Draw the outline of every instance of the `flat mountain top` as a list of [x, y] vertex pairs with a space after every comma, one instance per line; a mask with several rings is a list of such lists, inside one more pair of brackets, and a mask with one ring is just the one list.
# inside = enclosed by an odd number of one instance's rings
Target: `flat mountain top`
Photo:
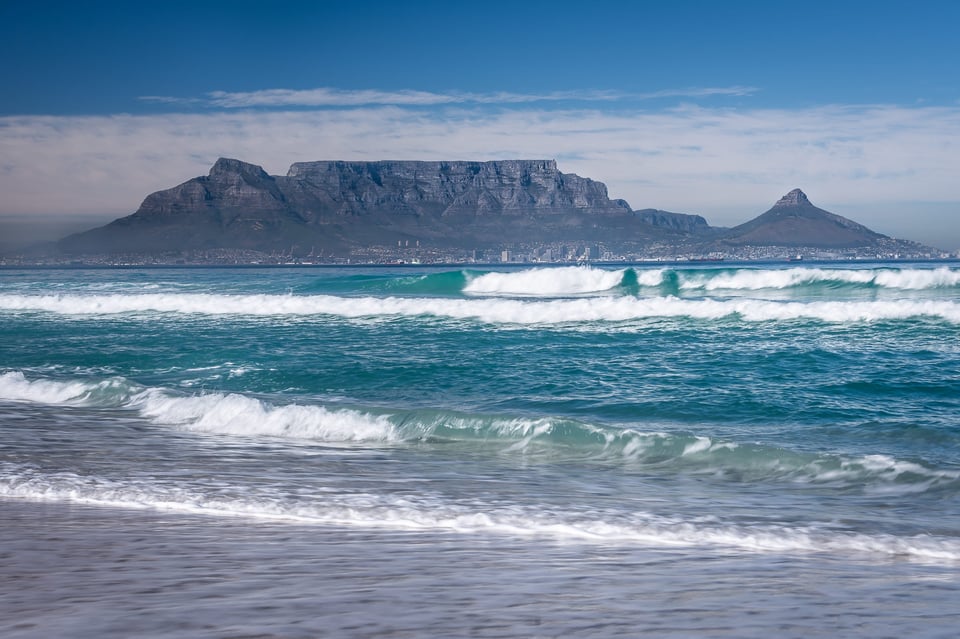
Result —
[[654, 209], [633, 210], [626, 201], [610, 198], [603, 182], [560, 171], [555, 160], [435, 161], [318, 161], [293, 163], [286, 175], [269, 175], [260, 166], [235, 159], [219, 158], [207, 174], [147, 196], [135, 213], [94, 229], [66, 237], [57, 244], [64, 254], [151, 254], [227, 249], [342, 258], [377, 247], [426, 246], [442, 249], [489, 249], [508, 245], [599, 244], [639, 256], [654, 246], [659, 254], [724, 253], [746, 246], [808, 247], [829, 249], [875, 247], [898, 242], [852, 221], [814, 206], [800, 188], [791, 190], [762, 215], [731, 229], [711, 227], [703, 217]]
[[223, 248], [269, 251], [282, 250], [304, 254], [317, 250], [345, 256], [354, 248], [422, 242], [432, 246], [461, 247], [495, 246], [507, 242], [642, 240], [671, 231], [657, 228], [635, 216], [625, 201], [609, 198], [605, 184], [558, 170], [555, 160], [452, 161], [302, 162], [292, 165], [286, 176], [269, 176], [261, 167], [234, 159], [220, 158], [206, 175], [148, 196], [134, 214], [97, 229], [63, 239], [59, 246], [69, 253], [153, 252]]

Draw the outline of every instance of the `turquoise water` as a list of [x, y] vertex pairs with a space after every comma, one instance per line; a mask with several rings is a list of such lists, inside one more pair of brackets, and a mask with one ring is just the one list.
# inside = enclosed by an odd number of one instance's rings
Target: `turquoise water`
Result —
[[[954, 636], [960, 579], [960, 267], [954, 264], [856, 264], [680, 267], [173, 269], [0, 271], [0, 506], [12, 524], [3, 532], [10, 576], [41, 585], [0, 598], [11, 636], [63, 636], [63, 621], [79, 614], [108, 620], [72, 630], [72, 635], [236, 636], [244, 627], [285, 636], [373, 636], [391, 633], [442, 636], [817, 636]], [[70, 550], [41, 570], [23, 540], [51, 534], [51, 525], [69, 528]], [[200, 606], [196, 588], [172, 578], [151, 590], [151, 574], [177, 574], [185, 562], [201, 572], [227, 575], [201, 589], [220, 604]], [[255, 614], [238, 592], [255, 586], [272, 593], [270, 610]], [[103, 589], [96, 603], [40, 595], [90, 585]], [[106, 544], [129, 550], [128, 564], [90, 559], [90, 550]], [[175, 610], [190, 623], [172, 627], [165, 611]], [[135, 613], [147, 626], [123, 625]], [[229, 609], [232, 626], [217, 620]]]

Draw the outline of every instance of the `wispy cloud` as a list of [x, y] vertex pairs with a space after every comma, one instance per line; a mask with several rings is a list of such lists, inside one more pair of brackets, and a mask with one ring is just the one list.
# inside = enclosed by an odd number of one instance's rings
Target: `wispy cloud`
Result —
[[404, 106], [472, 105], [513, 105], [546, 102], [606, 102], [648, 100], [671, 98], [699, 98], [719, 96], [746, 96], [755, 93], [758, 89], [742, 86], [727, 87], [708, 87], [662, 90], [645, 93], [631, 93], [608, 90], [586, 90], [537, 93], [495, 92], [487, 93], [457, 92], [435, 92], [411, 90], [388, 91], [371, 89], [361, 90], [348, 90], [322, 87], [308, 90], [272, 89], [249, 92], [214, 91], [201, 98], [181, 98], [166, 96], [141, 96], [140, 100], [164, 104], [200, 105], [229, 109], [245, 108], [332, 107], [353, 107], [387, 105]]
[[644, 100], [679, 97], [682, 98], [691, 98], [721, 96], [748, 96], [757, 93], [759, 89], [747, 86], [733, 86], [731, 87], [709, 87], [678, 89], [668, 89], [645, 93], [635, 94], [631, 96], [635, 99]]
[[[263, 166], [270, 173], [283, 175], [293, 161], [319, 160], [557, 158], [561, 169], [606, 182], [611, 196], [624, 198], [634, 206], [702, 213], [714, 224], [735, 224], [757, 214], [792, 187], [804, 188], [815, 203], [838, 212], [879, 202], [960, 202], [956, 189], [956, 156], [960, 143], [960, 107], [834, 106], [793, 110], [680, 107], [664, 111], [526, 108], [489, 110], [477, 105], [450, 104], [427, 110], [389, 106], [318, 110], [230, 110], [196, 113], [86, 117], [4, 117], [0, 121], [0, 213], [133, 212], [146, 194], [206, 173], [217, 156], [237, 157]], [[917, 225], [917, 218], [900, 214], [902, 224]], [[856, 218], [869, 226], [877, 221], [866, 215]], [[880, 225], [877, 230], [897, 234], [897, 229]]]
[[145, 96], [140, 96], [136, 99], [145, 102], [176, 106], [189, 105], [206, 105], [208, 100], [201, 98], [187, 98], [170, 96], [149, 95]]

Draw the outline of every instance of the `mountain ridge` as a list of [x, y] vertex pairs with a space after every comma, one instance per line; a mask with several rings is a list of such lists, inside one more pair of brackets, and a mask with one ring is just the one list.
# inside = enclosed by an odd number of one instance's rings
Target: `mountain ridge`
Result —
[[346, 256], [369, 247], [428, 246], [466, 249], [489, 248], [520, 243], [588, 242], [638, 250], [654, 245], [709, 252], [751, 245], [839, 248], [866, 247], [897, 242], [862, 225], [814, 206], [800, 188], [788, 192], [770, 210], [743, 224], [729, 229], [713, 227], [702, 216], [651, 209], [633, 210], [624, 199], [610, 199], [605, 183], [560, 171], [555, 160], [431, 161], [383, 160], [370, 162], [329, 160], [292, 163], [286, 175], [269, 175], [262, 167], [238, 159], [219, 158], [206, 176], [195, 177], [174, 187], [149, 194], [135, 213], [97, 228], [63, 238], [57, 245], [65, 254], [153, 253], [189, 250], [229, 249]]
[[482, 162], [458, 161], [299, 162], [292, 165], [286, 176], [270, 176], [261, 167], [235, 159], [218, 158], [207, 176], [199, 176], [177, 186], [148, 195], [135, 213], [99, 228], [66, 237], [58, 244], [67, 253], [124, 251], [133, 252], [212, 248], [247, 248], [269, 250], [299, 247], [301, 251], [318, 248], [329, 253], [349, 252], [353, 247], [423, 241], [436, 245], [492, 246], [519, 236], [530, 236], [533, 241], [609, 241], [627, 236], [638, 242], [674, 231], [660, 228], [635, 215], [624, 200], [609, 198], [605, 184], [558, 170], [555, 160], [505, 160]]
[[795, 188], [783, 196], [766, 212], [747, 222], [732, 228], [722, 235], [722, 241], [733, 245], [762, 244], [785, 246], [817, 246], [827, 248], [848, 248], [869, 245], [889, 238], [849, 219], [816, 207], [801, 189]]

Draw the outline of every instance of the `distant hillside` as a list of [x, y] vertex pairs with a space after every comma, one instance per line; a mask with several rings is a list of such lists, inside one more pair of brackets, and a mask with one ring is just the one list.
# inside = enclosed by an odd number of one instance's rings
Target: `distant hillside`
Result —
[[834, 248], [866, 247], [876, 245], [878, 241], [890, 239], [844, 217], [828, 212], [813, 205], [801, 189], [794, 189], [785, 195], [766, 212], [750, 221], [728, 230], [719, 237], [725, 242], [732, 245], [763, 245]]
[[644, 222], [655, 227], [672, 230], [695, 235], [709, 233], [716, 230], [707, 223], [706, 219], [699, 215], [684, 214], [648, 208], [639, 210], [633, 213]]

